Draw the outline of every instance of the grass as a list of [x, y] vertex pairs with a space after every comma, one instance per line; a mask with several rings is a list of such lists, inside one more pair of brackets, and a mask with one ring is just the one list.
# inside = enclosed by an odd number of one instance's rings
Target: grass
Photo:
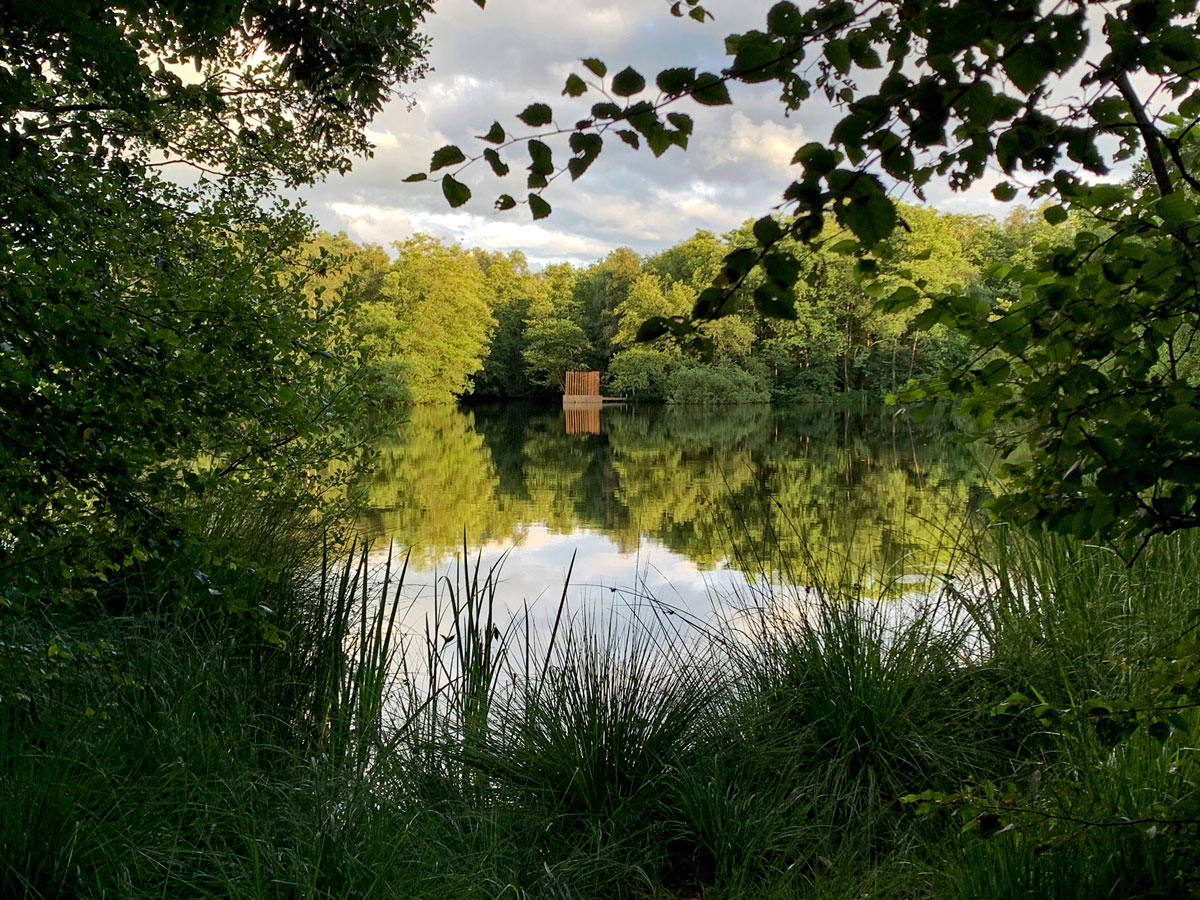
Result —
[[[516, 898], [1182, 897], [1195, 895], [1200, 864], [1192, 819], [1199, 819], [1192, 712], [1170, 734], [1104, 741], [1090, 722], [990, 712], [1015, 690], [1064, 708], [1093, 698], [1126, 701], [1144, 697], [1154, 669], [1189, 628], [1200, 585], [1200, 536], [1159, 538], [1129, 567], [1110, 549], [996, 530], [975, 551], [979, 578], [943, 596], [967, 617], [950, 629], [941, 606], [903, 616], [825, 585], [800, 604], [766, 597], [740, 628], [687, 625], [653, 602], [601, 612], [568, 609], [563, 592], [551, 634], [538, 637], [527, 614], [501, 619], [495, 604], [496, 573], [465, 562], [437, 584], [434, 611], [418, 639], [401, 628], [404, 559], [390, 552], [381, 566], [365, 547], [301, 554], [271, 575], [209, 572], [221, 595], [176, 585], [191, 567], [128, 576], [128, 602], [32, 606], [0, 613], [0, 895], [7, 897]], [[922, 817], [902, 797], [927, 790], [951, 800]], [[975, 815], [996, 813], [1009, 828], [984, 838]]]

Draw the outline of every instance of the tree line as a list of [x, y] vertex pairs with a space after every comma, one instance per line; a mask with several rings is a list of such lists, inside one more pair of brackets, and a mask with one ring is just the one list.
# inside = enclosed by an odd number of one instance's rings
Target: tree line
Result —
[[318, 234], [310, 249], [329, 258], [328, 271], [314, 289], [348, 294], [356, 304], [349, 324], [377, 404], [446, 402], [454, 398], [526, 398], [562, 392], [565, 371], [582, 369], [602, 371], [605, 393], [640, 400], [682, 403], [798, 402], [857, 392], [879, 397], [966, 360], [965, 340], [950, 327], [917, 328], [923, 304], [890, 313], [877, 300], [908, 285], [929, 294], [959, 289], [992, 305], [1014, 290], [996, 271], [998, 266], [1031, 265], [1039, 248], [1067, 238], [1072, 224], [1050, 225], [1038, 211], [1019, 206], [1002, 221], [983, 215], [961, 215], [904, 205], [886, 267], [867, 280], [834, 240], [815, 248], [791, 241], [785, 249], [800, 271], [794, 317], [761, 317], [752, 298], [758, 276], [751, 275], [735, 295], [735, 311], [703, 325], [701, 341], [647, 340], [638, 332], [648, 320], [686, 318], [731, 251], [754, 244], [752, 223], [722, 236], [703, 230], [671, 247], [642, 257], [626, 246], [587, 266], [557, 263], [534, 272], [523, 254], [467, 248], [421, 235], [394, 244], [394, 259], [381, 246], [357, 244], [344, 235]]

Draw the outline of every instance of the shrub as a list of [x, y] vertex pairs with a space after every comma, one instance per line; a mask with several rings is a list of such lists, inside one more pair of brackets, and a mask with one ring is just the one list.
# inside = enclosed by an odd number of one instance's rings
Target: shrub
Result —
[[644, 347], [635, 347], [616, 354], [611, 361], [608, 370], [608, 389], [614, 393], [640, 400], [662, 401], [668, 398], [670, 378], [682, 361], [677, 357], [660, 350]]
[[693, 365], [676, 371], [669, 380], [668, 395], [670, 402], [680, 404], [709, 404], [764, 403], [769, 402], [769, 394], [764, 385], [744, 370], [729, 364], [712, 365]]

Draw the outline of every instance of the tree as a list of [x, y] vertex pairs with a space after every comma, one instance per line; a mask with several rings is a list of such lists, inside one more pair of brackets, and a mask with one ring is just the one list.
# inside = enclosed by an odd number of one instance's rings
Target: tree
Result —
[[[419, 2], [311, 4], [154, 2], [115, 7], [71, 0], [53, 4], [10, 3], [0, 11], [0, 149], [5, 175], [0, 191], [0, 484], [0, 578], [38, 592], [41, 578], [101, 573], [202, 538], [202, 520], [192, 511], [199, 498], [292, 499], [299, 509], [313, 508], [331, 496], [304, 473], [355, 453], [361, 439], [351, 411], [359, 388], [343, 298], [305, 286], [329, 261], [297, 252], [312, 224], [273, 195], [276, 182], [301, 183], [344, 168], [369, 147], [363, 127], [400, 83], [421, 73], [423, 42], [414, 30], [427, 7]], [[191, 166], [200, 177], [186, 186], [170, 182], [160, 173], [174, 164]]]
[[[557, 170], [581, 178], [612, 135], [658, 156], [689, 143], [694, 121], [676, 107], [685, 99], [709, 106], [731, 103], [728, 82], [777, 82], [784, 111], [793, 113], [817, 92], [841, 113], [827, 138], [798, 147], [794, 160], [801, 174], [783, 191], [782, 216], [763, 217], [754, 225], [755, 245], [730, 251], [714, 284], [700, 293], [690, 317], [649, 319], [640, 335], [703, 340], [703, 323], [734, 312], [736, 293], [755, 269], [765, 274], [752, 299], [764, 315], [789, 316], [801, 268], [778, 248], [789, 237], [846, 256], [867, 285], [875, 285], [891, 251], [884, 241], [906, 221], [888, 192], [903, 185], [920, 197], [934, 178], [962, 191], [997, 167], [1008, 178], [992, 191], [1000, 200], [1052, 198], [1043, 215], [1051, 225], [1069, 219], [1071, 209], [1086, 222], [1071, 245], [1043, 256], [1037, 267], [1007, 272], [1021, 299], [1003, 307], [957, 290], [933, 297], [919, 278], [878, 298], [883, 310], [899, 314], [926, 300], [933, 305], [913, 321], [918, 328], [950, 323], [967, 334], [977, 353], [965, 370], [948, 373], [932, 393], [950, 395], [1006, 450], [1028, 452], [1029, 460], [1010, 466], [1011, 488], [998, 505], [1010, 515], [1085, 535], [1098, 531], [1151, 533], [1200, 524], [1200, 432], [1191, 424], [1200, 410], [1200, 394], [1187, 375], [1200, 308], [1196, 165], [1184, 149], [1200, 120], [1200, 22], [1194, 0], [1067, 1], [1048, 7], [1031, 0], [888, 3], [823, 0], [804, 10], [787, 0], [773, 5], [762, 28], [726, 38], [731, 63], [721, 74], [669, 67], [650, 80], [629, 67], [612, 74], [601, 60], [589, 59], [565, 82], [564, 96], [596, 101], [585, 114], [563, 113], [569, 159], [554, 163], [554, 132], [542, 130], [527, 140], [536, 151], [526, 202], [536, 219], [551, 212], [542, 193]], [[1144, 191], [1091, 181], [1141, 150], [1152, 175]], [[550, 105], [530, 105], [518, 118], [533, 129], [556, 121]], [[498, 122], [486, 136], [495, 157], [514, 143]], [[923, 403], [931, 388], [906, 391], [906, 402]], [[507, 195], [497, 202], [502, 210], [518, 205]], [[485, 156], [460, 154], [465, 166]], [[1148, 96], [1171, 99], [1151, 108]]]
[[401, 398], [419, 403], [446, 402], [468, 390], [472, 376], [481, 370], [488, 342], [495, 325], [485, 278], [477, 259], [459, 246], [449, 246], [420, 234], [395, 246], [398, 256], [384, 279], [379, 301], [363, 306], [362, 347], [377, 388], [387, 399]]
[[517, 397], [529, 395], [532, 389], [522, 356], [526, 343], [526, 323], [532, 297], [544, 289], [540, 281], [529, 272], [526, 258], [518, 250], [508, 255], [475, 250], [474, 255], [482, 270], [491, 299], [490, 305], [497, 324], [489, 345], [483, 368], [474, 379], [473, 392], [476, 396]]
[[698, 230], [694, 235], [682, 242], [647, 259], [645, 267], [648, 271], [659, 276], [668, 284], [681, 283], [698, 292], [710, 284], [720, 271], [721, 263], [726, 251], [723, 241], [710, 231]]
[[663, 317], [687, 314], [694, 301], [694, 294], [684, 284], [677, 282], [664, 288], [662, 281], [656, 274], [643, 273], [631, 284], [625, 297], [617, 305], [614, 311], [617, 321], [617, 327], [611, 341], [612, 347], [618, 350], [631, 348], [637, 341], [637, 331], [645, 320], [653, 316]]
[[617, 329], [617, 308], [626, 298], [641, 272], [641, 260], [634, 251], [625, 246], [613, 251], [603, 260], [582, 273], [576, 282], [575, 294], [581, 322], [593, 346], [596, 365], [604, 366], [613, 353], [612, 341]]

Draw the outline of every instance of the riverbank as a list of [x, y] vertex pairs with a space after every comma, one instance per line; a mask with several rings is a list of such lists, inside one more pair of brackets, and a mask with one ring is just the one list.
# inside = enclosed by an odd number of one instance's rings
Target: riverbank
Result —
[[[886, 608], [819, 584], [821, 603], [802, 616], [788, 599], [763, 597], [738, 640], [716, 628], [694, 628], [651, 600], [613, 615], [564, 612], [541, 640], [492, 615], [493, 580], [466, 570], [440, 588], [441, 621], [429, 623], [428, 640], [402, 647], [399, 609], [364, 594], [361, 556], [324, 581], [298, 560], [271, 580], [248, 573], [218, 598], [202, 590], [187, 602], [151, 602], [154, 578], [130, 578], [95, 605], [9, 607], [0, 614], [4, 645], [0, 710], [0, 894], [15, 897], [1042, 897], [1188, 896], [1197, 872], [1193, 693], [1195, 597], [1200, 595], [1200, 536], [1156, 538], [1129, 568], [1113, 550], [994, 530], [976, 551], [989, 591], [945, 594], [938, 609], [954, 601], [961, 629], [918, 615], [899, 626]], [[433, 678], [391, 664], [403, 652], [426, 661]], [[398, 558], [381, 584], [393, 598], [403, 568]]]

